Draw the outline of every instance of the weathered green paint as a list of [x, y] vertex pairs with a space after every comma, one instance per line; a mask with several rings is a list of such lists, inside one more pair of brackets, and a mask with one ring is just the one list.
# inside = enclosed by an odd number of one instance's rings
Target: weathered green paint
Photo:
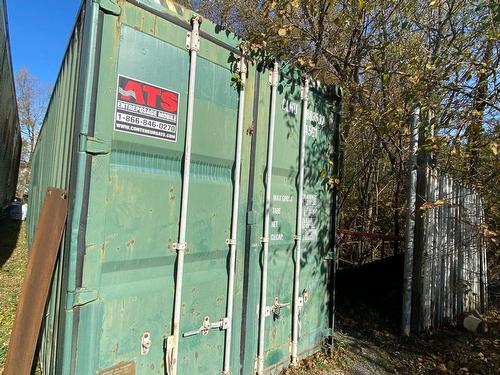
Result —
[[[93, 374], [121, 363], [134, 362], [137, 374], [164, 374], [163, 341], [171, 332], [176, 254], [171, 245], [177, 240], [181, 190], [189, 63], [189, 54], [186, 48], [186, 28], [163, 18], [165, 14], [187, 22], [193, 14], [171, 4], [161, 6], [152, 1], [140, 1], [160, 13], [155, 14], [130, 2], [119, 1], [120, 12], [100, 8], [104, 2], [87, 1], [64, 62], [36, 152], [36, 171], [32, 186], [37, 193], [48, 184], [58, 184], [70, 190], [71, 206], [60, 266], [55, 280], [42, 343], [44, 368], [50, 373]], [[206, 315], [214, 323], [225, 317], [226, 307], [230, 227], [236, 136], [238, 92], [231, 84], [233, 52], [214, 43], [212, 37], [234, 50], [240, 40], [204, 20], [196, 76], [191, 175], [187, 224], [188, 251], [185, 258], [181, 324], [181, 333], [200, 328]], [[257, 347], [258, 305], [260, 287], [260, 257], [263, 220], [265, 163], [270, 96], [267, 72], [250, 65], [245, 94], [244, 136], [239, 214], [231, 369], [233, 373], [252, 374]], [[305, 241], [301, 285], [310, 294], [301, 316], [302, 335], [299, 348], [303, 354], [318, 349], [328, 326], [328, 264], [325, 258], [329, 248], [330, 198], [326, 181], [330, 173], [329, 157], [335, 105], [331, 97], [318, 88], [311, 95], [309, 110], [325, 117], [324, 125], [307, 122], [315, 132], [306, 139], [306, 195], [317, 204], [315, 225], [319, 231], [313, 238]], [[299, 73], [284, 69], [296, 79], [281, 78], [278, 103], [281, 109], [284, 98], [296, 104], [297, 113], [277, 109], [272, 195], [286, 197], [274, 199], [272, 207], [281, 209], [271, 233], [278, 236], [270, 245], [270, 270], [268, 304], [272, 305], [274, 295], [282, 302], [292, 302], [294, 228], [296, 216], [296, 182], [299, 149], [300, 103]], [[113, 130], [118, 74], [179, 92], [178, 141], [172, 142]], [[224, 331], [211, 330], [207, 336], [180, 337], [178, 374], [212, 374], [221, 372], [224, 349]], [[292, 309], [284, 308], [279, 319], [267, 318], [266, 365], [271, 369], [288, 364]], [[33, 233], [41, 198], [39, 193], [33, 195], [30, 228]], [[148, 355], [141, 355], [141, 336], [145, 331], [151, 334], [151, 346]], [[52, 159], [55, 150], [59, 159]]]
[[[80, 86], [78, 79], [82, 61], [82, 19], [79, 19], [69, 43], [52, 95], [32, 159], [32, 167], [27, 224], [28, 239], [31, 243], [47, 187], [51, 186], [59, 188], [68, 189], [70, 177], [71, 161], [73, 152], [75, 132], [78, 114], [77, 95]], [[64, 301], [70, 293], [62, 274], [67, 270], [66, 260], [64, 263], [58, 262], [54, 277], [43, 330], [43, 337], [40, 348], [40, 359], [45, 368], [54, 371], [57, 358], [58, 339], [65, 331], [61, 323], [65, 317], [64, 308]], [[65, 258], [73, 251], [67, 246], [61, 246], [61, 258]], [[70, 244], [71, 227], [68, 223], [64, 240], [65, 244]]]
[[[293, 76], [295, 80], [282, 76], [278, 90], [278, 109], [276, 115], [271, 214], [271, 238], [269, 250], [269, 272], [267, 305], [271, 306], [275, 297], [282, 303], [291, 303], [290, 307], [281, 308], [280, 318], [269, 317], [266, 321], [266, 350], [265, 367], [278, 368], [288, 364], [290, 354], [293, 292], [294, 239], [297, 202], [297, 185], [301, 107], [298, 72], [293, 70], [285, 71], [287, 77]], [[322, 117], [321, 126], [317, 120], [305, 122], [311, 128], [306, 131], [305, 181], [304, 194], [305, 199], [302, 268], [300, 280], [300, 295], [305, 289], [309, 297], [302, 310], [300, 324], [299, 354], [303, 355], [319, 348], [325, 338], [323, 334], [329, 323], [328, 306], [329, 262], [326, 258], [329, 250], [330, 212], [330, 195], [327, 190], [327, 181], [332, 172], [329, 164], [331, 139], [336, 121], [334, 115], [336, 108], [330, 96], [325, 95], [327, 90], [316, 88], [311, 90], [308, 111]], [[252, 211], [257, 213], [257, 222], [251, 226], [250, 242], [249, 293], [254, 295], [249, 296], [247, 309], [250, 313], [257, 311], [260, 280], [260, 238], [263, 234], [263, 224], [267, 139], [267, 128], [269, 119], [270, 93], [267, 72], [261, 74], [258, 98], [258, 123], [254, 135], [257, 139], [256, 153], [253, 201]], [[249, 318], [245, 330], [248, 338], [244, 363], [245, 373], [251, 373], [255, 361], [258, 315]], [[318, 232], [310, 237], [306, 228], [310, 223], [306, 218], [311, 214], [317, 215], [314, 224]]]
[[0, 105], [0, 217], [2, 217], [5, 210], [11, 202], [15, 195], [17, 182], [19, 164], [21, 152], [21, 139], [15, 90], [9, 39], [7, 19], [7, 12], [5, 0], [0, 0]]

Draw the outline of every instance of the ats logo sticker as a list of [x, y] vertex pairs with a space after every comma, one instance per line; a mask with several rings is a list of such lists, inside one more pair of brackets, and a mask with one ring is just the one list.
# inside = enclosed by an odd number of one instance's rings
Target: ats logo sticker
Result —
[[114, 130], [157, 138], [173, 142], [177, 142], [178, 117], [179, 94], [170, 90], [120, 75], [118, 77], [118, 86], [115, 113], [115, 117]]

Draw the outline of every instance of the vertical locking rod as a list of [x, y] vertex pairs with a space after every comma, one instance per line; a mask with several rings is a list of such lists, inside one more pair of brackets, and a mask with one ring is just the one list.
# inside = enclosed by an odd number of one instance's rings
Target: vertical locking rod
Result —
[[192, 22], [192, 30], [188, 47], [190, 51], [190, 63], [187, 112], [185, 143], [184, 153], [182, 186], [181, 201], [181, 210], [178, 241], [176, 248], [177, 254], [177, 259], [174, 302], [174, 311], [172, 331], [171, 337], [167, 338], [167, 343], [165, 353], [167, 370], [169, 375], [176, 375], [177, 371], [180, 321], [182, 298], [182, 289], [184, 258], [186, 247], [186, 229], [190, 176], [192, 131], [196, 69], [197, 55], [199, 48], [199, 29], [201, 17], [193, 17]]
[[302, 105], [301, 116], [300, 135], [299, 168], [298, 194], [297, 203], [297, 208], [296, 231], [294, 279], [293, 290], [293, 314], [292, 337], [292, 345], [291, 362], [292, 366], [296, 366], [298, 361], [298, 351], [299, 309], [299, 298], [301, 261], [302, 223], [303, 199], [304, 173], [305, 146], [306, 136], [306, 127], [308, 100], [309, 84], [307, 76], [302, 78], [302, 90], [301, 95]]
[[247, 72], [245, 58], [243, 52], [239, 62], [240, 85], [239, 90], [239, 101], [237, 126], [236, 149], [234, 176], [234, 183], [232, 215], [231, 232], [231, 237], [229, 242], [230, 250], [230, 255], [228, 283], [227, 313], [226, 316], [229, 322], [225, 335], [225, 347], [223, 367], [223, 374], [230, 374], [230, 360], [232, 332], [233, 312], [234, 290], [234, 282], [236, 255], [238, 220], [239, 197], [240, 183], [241, 161], [243, 130], [243, 122], [246, 74]]
[[260, 304], [259, 325], [258, 357], [257, 374], [262, 375], [264, 370], [264, 356], [265, 334], [266, 297], [267, 291], [267, 281], [268, 277], [267, 273], [268, 265], [269, 237], [272, 177], [273, 155], [275, 118], [276, 114], [276, 101], [278, 80], [279, 76], [278, 63], [274, 61], [272, 71], [270, 72], [271, 102], [269, 123], [268, 146], [266, 172], [265, 201], [264, 228], [264, 234], [262, 240], [263, 247], [262, 256], [261, 294]]

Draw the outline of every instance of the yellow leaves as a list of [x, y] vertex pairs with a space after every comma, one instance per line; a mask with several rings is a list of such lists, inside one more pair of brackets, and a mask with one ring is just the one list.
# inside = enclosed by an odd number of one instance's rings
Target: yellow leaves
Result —
[[360, 9], [364, 8], [365, 4], [365, 1], [363, 0], [357, 0], [355, 1], [354, 2], [355, 6], [359, 9]]
[[283, 25], [278, 28], [277, 33], [280, 37], [284, 37], [288, 35], [287, 34], [291, 33], [294, 27], [292, 24], [285, 24], [287, 25]]
[[302, 67], [306, 66], [306, 65], [310, 68], [314, 68], [316, 65], [317, 64], [313, 61], [315, 60], [309, 59], [305, 60], [303, 57], [299, 57], [297, 60], [297, 63]]
[[439, 199], [434, 202], [434, 207], [439, 207], [444, 205], [445, 201], [441, 199]]
[[286, 12], [286, 6], [288, 5], [294, 8], [299, 8], [300, 6], [300, 0], [289, 0], [285, 2], [281, 2], [281, 5], [279, 1], [274, 0], [268, 2], [266, 7], [269, 11], [273, 11], [278, 13], [278, 15], [283, 16]]
[[429, 210], [433, 208], [432, 202], [424, 202], [419, 208], [420, 213], [421, 211], [421, 213], [422, 218], [424, 214]]
[[433, 209], [438, 208], [447, 204], [450, 205], [446, 201], [442, 199], [439, 199], [435, 201], [427, 201], [422, 204], [419, 208], [422, 218], [426, 212]]
[[415, 85], [420, 82], [420, 77], [417, 75], [410, 75], [408, 78], [411, 84]]
[[498, 154], [498, 144], [495, 142], [491, 142], [489, 146], [494, 156], [497, 156]]
[[340, 180], [338, 178], [330, 177], [328, 179], [328, 184], [330, 188], [336, 187], [340, 185]]

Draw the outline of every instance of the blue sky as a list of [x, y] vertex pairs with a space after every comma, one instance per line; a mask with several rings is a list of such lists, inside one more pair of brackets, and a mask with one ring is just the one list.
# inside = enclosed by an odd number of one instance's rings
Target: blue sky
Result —
[[74, 24], [81, 0], [38, 0], [34, 1], [12, 0], [7, 0], [7, 8], [14, 73], [18, 71], [21, 67], [25, 67], [43, 83], [48, 84], [54, 83]]

